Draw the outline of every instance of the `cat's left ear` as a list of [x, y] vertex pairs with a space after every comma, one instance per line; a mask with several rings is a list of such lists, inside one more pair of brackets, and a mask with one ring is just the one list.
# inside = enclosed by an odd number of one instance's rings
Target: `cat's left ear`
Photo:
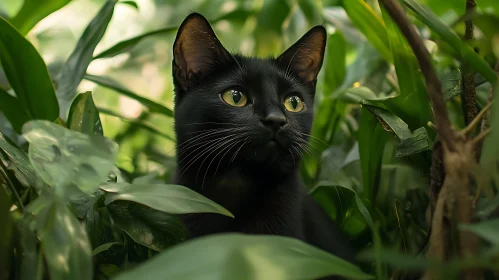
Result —
[[325, 28], [322, 26], [315, 26], [304, 35], [300, 39], [277, 58], [278, 63], [287, 69], [291, 70], [299, 76], [302, 80], [315, 86], [316, 82], [317, 76], [322, 66], [324, 56], [327, 34]]
[[196, 13], [192, 13], [185, 19], [179, 28], [173, 47], [173, 75], [185, 92], [200, 79], [212, 71], [215, 66], [226, 61], [230, 58], [230, 54], [222, 45], [216, 36], [207, 19], [200, 14]]

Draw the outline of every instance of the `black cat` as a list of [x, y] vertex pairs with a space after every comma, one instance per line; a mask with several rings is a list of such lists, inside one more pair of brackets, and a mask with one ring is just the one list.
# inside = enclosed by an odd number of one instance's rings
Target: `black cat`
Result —
[[176, 184], [186, 186], [200, 193], [225, 207], [235, 215], [235, 219], [215, 214], [192, 214], [181, 217], [192, 237], [223, 232], [239, 232], [253, 234], [274, 234], [298, 238], [350, 261], [354, 259], [340, 231], [323, 210], [307, 193], [299, 173], [298, 164], [310, 132], [314, 114], [313, 107], [317, 75], [322, 65], [326, 41], [326, 32], [323, 26], [316, 26], [309, 31], [297, 42], [277, 58], [263, 59], [230, 54], [219, 41], [207, 20], [201, 14], [193, 13], [186, 18], [180, 27], [173, 48], [173, 77], [175, 89], [175, 128], [177, 139], [178, 166], [174, 180]]

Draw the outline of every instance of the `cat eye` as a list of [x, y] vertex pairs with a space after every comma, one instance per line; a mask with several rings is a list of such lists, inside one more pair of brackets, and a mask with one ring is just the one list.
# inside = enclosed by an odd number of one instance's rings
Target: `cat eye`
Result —
[[304, 104], [301, 98], [295, 95], [294, 95], [287, 97], [284, 102], [284, 105], [287, 111], [294, 112], [299, 112], [303, 110], [304, 106]]
[[245, 106], [247, 103], [247, 98], [245, 94], [244, 94], [240, 91], [232, 89], [229, 89], [224, 92], [221, 97], [228, 104], [232, 106], [239, 107]]

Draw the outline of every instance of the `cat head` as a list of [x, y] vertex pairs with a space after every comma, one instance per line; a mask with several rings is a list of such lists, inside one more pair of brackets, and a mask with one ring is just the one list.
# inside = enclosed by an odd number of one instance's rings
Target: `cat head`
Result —
[[326, 32], [323, 26], [316, 26], [276, 58], [263, 58], [246, 57], [228, 52], [219, 41], [209, 23], [201, 14], [193, 13], [186, 18], [180, 27], [173, 48], [173, 76], [175, 91], [175, 127], [178, 144], [177, 152], [181, 169], [181, 161], [209, 169], [209, 163], [215, 161], [214, 166], [221, 162], [238, 161], [255, 164], [264, 168], [273, 167], [291, 169], [296, 165], [304, 151], [313, 120], [313, 107], [317, 75], [322, 65], [326, 41]]

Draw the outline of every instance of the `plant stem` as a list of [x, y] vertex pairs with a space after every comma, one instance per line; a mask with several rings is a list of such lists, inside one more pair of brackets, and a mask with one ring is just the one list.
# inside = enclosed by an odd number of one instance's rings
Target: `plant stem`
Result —
[[[476, 116], [478, 112], [476, 102], [476, 92], [475, 88], [474, 79], [476, 74], [466, 63], [463, 67], [463, 72], [462, 76], [463, 82], [463, 104], [464, 120], [466, 125], [470, 123]], [[469, 41], [473, 40], [474, 36], [474, 26], [471, 18], [465, 21], [465, 29], [464, 40]], [[475, 0], [466, 0], [466, 14], [469, 15], [475, 14], [476, 6]]]

